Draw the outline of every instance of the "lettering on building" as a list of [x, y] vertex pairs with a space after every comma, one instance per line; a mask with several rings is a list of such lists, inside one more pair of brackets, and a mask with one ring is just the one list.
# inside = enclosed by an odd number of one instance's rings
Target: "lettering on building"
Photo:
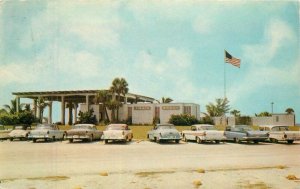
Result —
[[180, 106], [162, 106], [162, 110], [179, 110], [180, 108]]
[[149, 106], [138, 106], [134, 107], [134, 110], [149, 110], [152, 108]]

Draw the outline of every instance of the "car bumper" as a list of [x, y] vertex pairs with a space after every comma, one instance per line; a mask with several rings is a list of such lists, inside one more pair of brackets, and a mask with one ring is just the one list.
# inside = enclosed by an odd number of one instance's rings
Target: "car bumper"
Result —
[[175, 137], [160, 137], [159, 140], [180, 140], [181, 138], [182, 137], [178, 137], [174, 136]]
[[243, 137], [243, 140], [250, 141], [265, 141], [269, 138], [267, 137]]
[[50, 138], [49, 135], [32, 135], [27, 137], [30, 139], [49, 139]]
[[126, 140], [126, 137], [124, 136], [104, 136], [103, 139], [106, 140]]
[[88, 139], [91, 137], [87, 135], [70, 135], [72, 136], [69, 135], [65, 138], [70, 139]]

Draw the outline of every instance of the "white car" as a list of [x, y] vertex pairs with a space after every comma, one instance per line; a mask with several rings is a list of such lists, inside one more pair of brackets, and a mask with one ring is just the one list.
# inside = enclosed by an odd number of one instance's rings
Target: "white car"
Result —
[[151, 141], [161, 142], [162, 141], [174, 141], [178, 144], [181, 138], [180, 134], [173, 124], [157, 124], [154, 128], [147, 133], [147, 138]]
[[32, 139], [34, 143], [35, 142], [39, 139], [43, 139], [45, 141], [51, 140], [52, 141], [59, 140], [63, 140], [65, 136], [65, 131], [61, 130], [59, 130], [58, 126], [54, 124], [38, 124], [36, 128], [33, 130], [29, 132], [28, 139]]
[[259, 130], [269, 131], [269, 140], [274, 143], [276, 143], [279, 141], [287, 141], [288, 144], [292, 144], [295, 141], [299, 141], [300, 139], [300, 131], [290, 131], [288, 126], [276, 125], [267, 125], [263, 126], [260, 126]]
[[125, 141], [123, 142], [131, 141], [133, 137], [133, 133], [132, 132], [128, 126], [127, 124], [109, 124], [103, 132], [103, 138], [106, 145], [109, 141]]
[[15, 126], [15, 129], [11, 131], [8, 135], [9, 135], [11, 141], [13, 141], [15, 139], [23, 140], [27, 140], [29, 132], [30, 132], [30, 126], [21, 125], [19, 126]]
[[193, 141], [197, 141], [197, 143], [201, 143], [207, 141], [215, 141], [216, 143], [220, 143], [220, 141], [222, 141], [226, 140], [225, 134], [224, 131], [218, 131], [213, 125], [205, 124], [197, 124], [191, 126], [191, 130], [186, 130], [182, 131], [182, 137], [184, 141], [192, 140]]

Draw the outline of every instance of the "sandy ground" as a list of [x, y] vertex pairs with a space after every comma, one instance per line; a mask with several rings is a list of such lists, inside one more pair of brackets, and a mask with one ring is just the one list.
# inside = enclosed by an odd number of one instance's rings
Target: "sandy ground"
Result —
[[150, 189], [167, 188], [244, 188], [249, 189], [258, 188], [262, 189], [271, 188], [284, 188], [289, 189], [300, 188], [300, 180], [287, 180], [287, 175], [294, 175], [300, 179], [300, 142], [291, 145], [264, 143], [256, 145], [252, 144], [242, 144], [224, 143], [218, 144], [174, 143], [158, 144], [146, 141], [134, 141], [127, 144], [119, 143], [104, 145], [103, 141], [90, 143], [76, 142], [71, 144], [66, 141], [61, 142], [47, 143], [40, 142], [36, 143], [20, 141], [2, 141], [0, 145], [0, 189], [32, 189], [47, 188], [51, 189], [116, 188]]

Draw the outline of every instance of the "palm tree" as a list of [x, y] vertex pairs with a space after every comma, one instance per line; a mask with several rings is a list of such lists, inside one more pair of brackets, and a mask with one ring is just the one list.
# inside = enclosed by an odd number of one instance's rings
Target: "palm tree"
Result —
[[161, 102], [162, 103], [169, 103], [173, 101], [174, 100], [168, 97], [164, 98], [166, 97], [162, 97]]
[[288, 108], [284, 111], [288, 114], [294, 114], [294, 112], [293, 108]]
[[119, 107], [121, 107], [122, 104], [116, 100], [110, 100], [107, 104], [108, 109], [112, 110], [111, 111], [111, 122], [115, 122], [116, 121], [115, 116], [115, 112], [116, 108], [118, 111]]
[[43, 97], [39, 97], [37, 100], [37, 107], [38, 107], [40, 112], [39, 113], [40, 117], [39, 118], [40, 120], [38, 121], [42, 122], [44, 109], [49, 105], [49, 103], [45, 101]]
[[235, 109], [231, 111], [230, 114], [236, 116], [234, 117], [239, 117], [240, 115], [240, 111], [239, 111]]
[[113, 94], [117, 94], [116, 99], [117, 102], [120, 102], [118, 103], [117, 114], [117, 121], [118, 119], [119, 111], [119, 107], [123, 105], [121, 103], [120, 105], [121, 99], [120, 100], [121, 94], [124, 96], [124, 100], [125, 99], [125, 95], [127, 94], [129, 90], [127, 81], [123, 78], [115, 78], [112, 83], [112, 87], [111, 85], [110, 90], [112, 93]]
[[230, 109], [229, 104], [229, 102], [226, 97], [225, 99], [216, 99], [216, 104], [210, 103], [207, 105], [206, 106], [207, 111], [208, 113], [211, 117], [222, 116], [226, 114]]
[[255, 114], [256, 117], [268, 117], [272, 116], [272, 114], [266, 111], [264, 112], [262, 112], [258, 114]]
[[[8, 113], [13, 114], [17, 113], [17, 99], [13, 99], [12, 101], [11, 99], [11, 105], [9, 105], [5, 104], [4, 107], [4, 108]], [[19, 104], [18, 107], [19, 111], [21, 112], [24, 105], [25, 104]]]
[[102, 90], [98, 92], [95, 97], [94, 102], [98, 104], [101, 103], [103, 104], [103, 108], [105, 112], [106, 117], [108, 120], [109, 122], [109, 118], [107, 110], [107, 105], [110, 101], [111, 99], [110, 95], [111, 96], [110, 92], [105, 90]]

